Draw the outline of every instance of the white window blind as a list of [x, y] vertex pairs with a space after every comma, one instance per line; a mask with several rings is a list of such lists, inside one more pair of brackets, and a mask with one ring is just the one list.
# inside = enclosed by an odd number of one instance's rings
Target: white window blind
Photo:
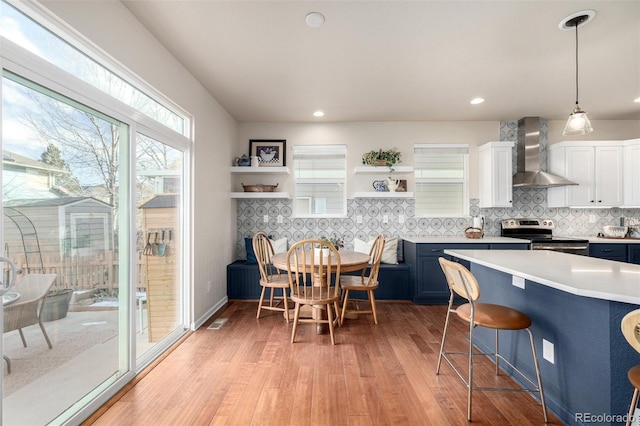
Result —
[[333, 217], [346, 215], [346, 145], [322, 145], [320, 146], [293, 146], [293, 165], [295, 185], [294, 192], [294, 210], [298, 216], [315, 217]]
[[421, 216], [462, 216], [468, 214], [468, 186], [467, 182], [468, 170], [468, 145], [419, 144], [414, 146], [414, 164], [416, 215]]

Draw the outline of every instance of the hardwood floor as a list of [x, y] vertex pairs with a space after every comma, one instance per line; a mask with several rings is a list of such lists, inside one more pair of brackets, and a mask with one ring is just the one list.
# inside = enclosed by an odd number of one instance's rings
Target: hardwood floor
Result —
[[[442, 365], [440, 375], [436, 377], [435, 370], [446, 310], [445, 306], [422, 306], [399, 302], [378, 302], [379, 325], [374, 325], [371, 315], [362, 315], [356, 320], [345, 320], [345, 326], [336, 330], [336, 346], [331, 346], [328, 334], [316, 335], [314, 325], [300, 324], [295, 344], [290, 343], [291, 324], [287, 324], [279, 312], [268, 312], [259, 320], [255, 319], [257, 302], [232, 302], [216, 317], [229, 319], [220, 329], [210, 330], [204, 326], [192, 334], [127, 391], [121, 392], [111, 406], [98, 417], [92, 417], [84, 424], [105, 425], [426, 425], [466, 425], [466, 388], [447, 364]], [[490, 425], [544, 425], [541, 406], [530, 394], [519, 392], [474, 392], [473, 424]], [[484, 357], [474, 369], [481, 384], [513, 384], [507, 377], [494, 375], [492, 363]], [[450, 329], [450, 349], [456, 346], [463, 351], [466, 347], [466, 327], [456, 319]], [[550, 424], [562, 424], [550, 412]], [[466, 364], [463, 356], [459, 363]]]

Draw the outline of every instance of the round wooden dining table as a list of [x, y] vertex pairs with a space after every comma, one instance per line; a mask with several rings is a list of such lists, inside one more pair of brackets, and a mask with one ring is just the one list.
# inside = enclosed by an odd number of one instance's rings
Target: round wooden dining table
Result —
[[[340, 260], [340, 273], [350, 272], [363, 270], [367, 267], [370, 260], [370, 256], [364, 253], [344, 250], [339, 250]], [[287, 252], [283, 253], [278, 253], [273, 255], [271, 259], [273, 266], [283, 271], [287, 271]], [[317, 334], [322, 334], [324, 329], [320, 324], [316, 328]], [[301, 311], [301, 315], [305, 314], [310, 316], [313, 315], [316, 310], [314, 308], [310, 315]], [[310, 262], [311, 256], [307, 256], [307, 258]], [[332, 267], [333, 272], [336, 270]]]
[[[344, 250], [339, 250], [340, 258], [341, 273], [357, 271], [361, 270], [367, 267], [370, 259], [369, 255], [364, 253]], [[272, 264], [277, 268], [284, 271], [287, 271], [287, 253], [277, 253], [271, 257]], [[311, 260], [311, 256], [307, 256], [307, 259]]]

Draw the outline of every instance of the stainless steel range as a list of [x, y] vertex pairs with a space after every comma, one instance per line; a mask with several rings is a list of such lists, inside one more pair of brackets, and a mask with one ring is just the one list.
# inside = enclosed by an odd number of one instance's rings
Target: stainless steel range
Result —
[[524, 239], [530, 240], [530, 249], [535, 250], [550, 250], [587, 256], [589, 255], [589, 251], [588, 240], [569, 237], [557, 237], [553, 236], [553, 230], [555, 227], [555, 222], [551, 219], [523, 218], [516, 218], [512, 219], [506, 219], [501, 221], [501, 236]]

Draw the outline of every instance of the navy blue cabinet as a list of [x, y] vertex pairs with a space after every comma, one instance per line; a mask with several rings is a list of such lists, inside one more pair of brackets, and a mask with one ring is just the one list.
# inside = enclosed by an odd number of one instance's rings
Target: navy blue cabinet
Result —
[[606, 243], [589, 243], [589, 256], [604, 259], [617, 261], [624, 262], [628, 262], [627, 244], [622, 244], [614, 243], [616, 244]]
[[[455, 260], [443, 252], [447, 249], [473, 249], [477, 250], [500, 249], [515, 249], [524, 250], [528, 249], [528, 244], [502, 244], [496, 243], [492, 244], [476, 243], [415, 243], [404, 240], [404, 249], [405, 263], [411, 266], [411, 282], [413, 286], [412, 299], [415, 304], [447, 304], [449, 297], [449, 289], [439, 263], [439, 257]], [[460, 260], [459, 262], [469, 268], [469, 262]]]
[[640, 264], [640, 244], [629, 244], [628, 247], [628, 262], [635, 264]]

